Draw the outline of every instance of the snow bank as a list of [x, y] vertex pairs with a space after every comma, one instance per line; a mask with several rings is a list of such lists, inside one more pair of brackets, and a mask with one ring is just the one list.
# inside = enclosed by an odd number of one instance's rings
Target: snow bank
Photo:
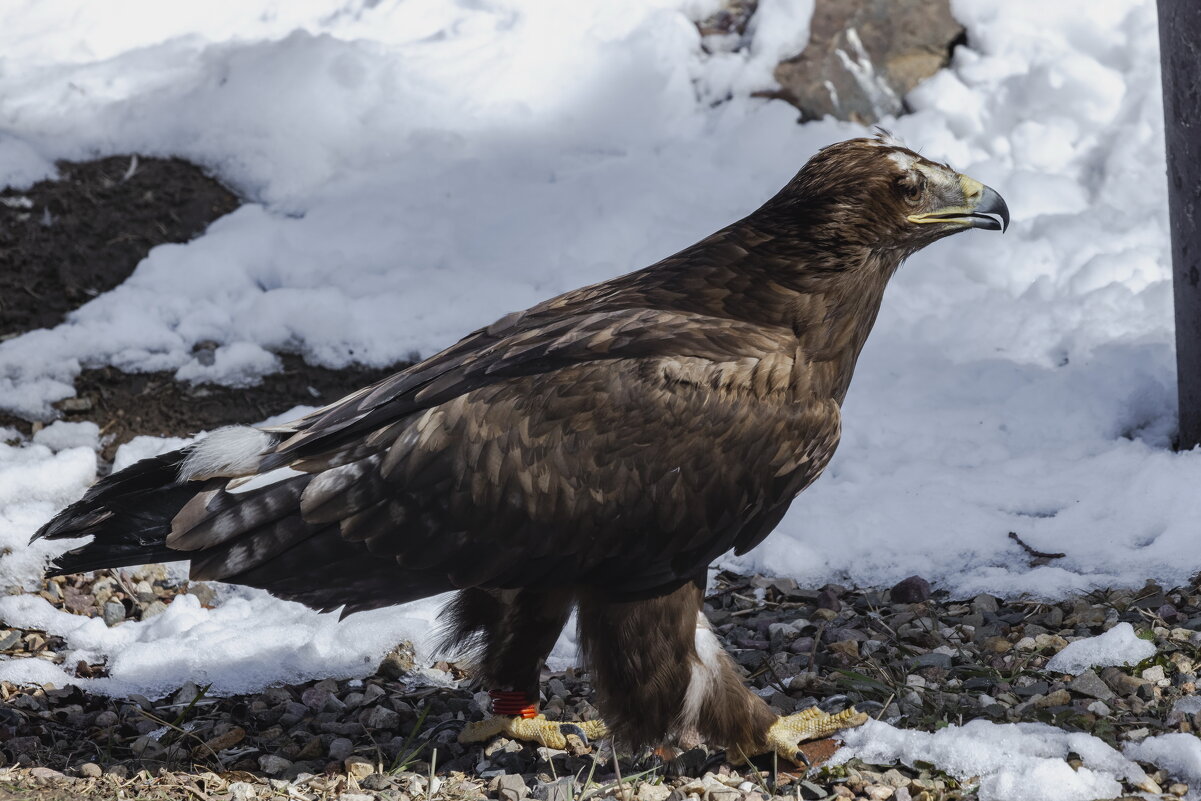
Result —
[[[980, 801], [1089, 801], [1119, 797], [1122, 793], [1121, 780], [1128, 780], [1137, 785], [1147, 780], [1145, 772], [1126, 756], [1092, 735], [1068, 732], [1042, 723], [999, 724], [978, 719], [959, 726], [952, 725], [933, 733], [899, 729], [871, 719], [864, 726], [842, 733], [845, 746], [834, 755], [830, 764], [840, 764], [855, 756], [871, 764], [929, 762], [960, 780], [978, 778]], [[1078, 755], [1084, 764], [1076, 771], [1066, 762], [1069, 752]]]
[[[62, 686], [73, 684], [95, 692], [116, 695], [139, 693], [160, 698], [188, 681], [212, 685], [211, 692], [222, 695], [255, 691], [278, 681], [298, 682], [321, 677], [350, 678], [373, 674], [381, 658], [397, 644], [406, 640], [424, 643], [441, 603], [433, 599], [406, 606], [402, 611], [380, 610], [356, 614], [339, 623], [337, 614], [317, 615], [299, 604], [279, 602], [260, 591], [239, 588], [229, 593], [212, 609], [204, 609], [195, 595], [178, 595], [162, 614], [144, 621], [129, 621], [111, 628], [98, 618], [85, 618], [58, 610], [38, 595], [17, 595], [0, 598], [0, 620], [21, 621], [22, 626], [56, 632], [69, 642], [64, 665], [107, 658], [110, 678], [80, 679], [39, 659], [0, 660], [0, 679], [23, 683], [30, 680]], [[30, 662], [41, 662], [33, 674]], [[418, 656], [429, 658], [424, 649]]]
[[1134, 665], [1154, 655], [1156, 651], [1154, 644], [1137, 636], [1130, 623], [1119, 623], [1101, 635], [1082, 639], [1071, 642], [1048, 661], [1045, 668], [1048, 672], [1079, 674], [1090, 668], [1123, 665]]

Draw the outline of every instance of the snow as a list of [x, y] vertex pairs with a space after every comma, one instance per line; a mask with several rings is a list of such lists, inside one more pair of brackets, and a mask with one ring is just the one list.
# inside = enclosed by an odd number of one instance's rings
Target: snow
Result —
[[[874, 719], [841, 735], [846, 745], [831, 758], [831, 764], [841, 764], [856, 756], [869, 764], [929, 762], [962, 781], [977, 780], [980, 801], [1087, 801], [1121, 797], [1123, 779], [1137, 786], [1147, 781], [1146, 773], [1134, 760], [1160, 764], [1182, 775], [1195, 775], [1201, 764], [1201, 744], [1192, 735], [1172, 734], [1149, 738], [1138, 744], [1127, 744], [1121, 753], [1092, 734], [1065, 731], [1043, 723], [1017, 723], [999, 724], [979, 718], [961, 726], [951, 725], [932, 733], [899, 729]], [[1078, 756], [1083, 764], [1075, 771], [1066, 761], [1070, 752]], [[1190, 739], [1193, 745], [1172, 738]]]
[[[745, 49], [726, 36], [701, 43], [691, 21], [716, 10], [719, 0], [378, 0], [214, 0], [202, 6], [127, 0], [118, 15], [85, 0], [15, 0], [0, 7], [0, 183], [20, 189], [54, 173], [54, 160], [136, 152], [195, 160], [251, 201], [188, 244], [155, 247], [127, 282], [76, 310], [64, 324], [0, 341], [0, 409], [47, 418], [84, 366], [175, 371], [178, 378], [252, 385], [290, 350], [321, 366], [381, 365], [439, 349], [473, 328], [562, 291], [652, 263], [756, 208], [821, 145], [868, 132], [830, 119], [798, 126], [792, 106], [751, 96], [770, 87], [773, 62], [805, 45], [813, 0], [764, 0]], [[1014, 215], [1008, 234], [965, 233], [916, 255], [896, 276], [844, 407], [843, 442], [830, 467], [760, 549], [724, 565], [791, 576], [806, 584], [888, 585], [915, 573], [961, 597], [984, 592], [1054, 598], [1106, 586], [1183, 583], [1200, 568], [1201, 452], [1171, 452], [1176, 407], [1155, 11], [1153, 0], [953, 2], [971, 44], [906, 99], [914, 113], [883, 124], [915, 148], [995, 187]], [[0, 598], [0, 615], [9, 625], [38, 626], [65, 637], [73, 652], [108, 659], [112, 678], [85, 681], [95, 691], [159, 693], [190, 679], [233, 693], [276, 681], [365, 674], [398, 638], [426, 646], [437, 601], [352, 616], [343, 622], [238, 588], [207, 610], [183, 596], [158, 618], [105, 629], [25, 596]], [[1079, 797], [1101, 797], [1128, 768], [1125, 757], [1057, 730], [975, 723], [929, 735], [868, 728], [899, 755], [937, 747], [947, 762], [982, 776], [982, 793], [1021, 799], [1020, 772], [987, 755], [992, 748]], [[0, 580], [31, 588], [54, 544], [26, 545], [30, 534], [95, 480], [98, 431], [53, 424], [31, 442], [0, 446]], [[1196, 754], [1174, 739], [1150, 738], [1136, 748], [1196, 776]], [[65, 683], [54, 666], [4, 661], [0, 677]], [[117, 466], [184, 443], [141, 437], [119, 449]], [[1038, 549], [1067, 555], [1034, 568], [1008, 531]], [[1068, 776], [1066, 748], [1086, 756], [1086, 768]], [[210, 361], [192, 348], [206, 339], [219, 344]], [[565, 638], [556, 658], [569, 660], [574, 650]]]
[[1099, 636], [1085, 638], [1071, 642], [1048, 661], [1045, 668], [1049, 672], [1080, 674], [1093, 667], [1102, 667], [1120, 665], [1135, 665], [1154, 655], [1156, 651], [1154, 644], [1137, 636], [1131, 624], [1122, 622]]
[[35, 433], [32, 438], [33, 443], [44, 445], [54, 451], [60, 451], [68, 448], [79, 447], [85, 447], [95, 450], [99, 448], [99, 426], [91, 422], [77, 422], [57, 421]]
[[1190, 800], [1201, 797], [1196, 788], [1201, 781], [1201, 741], [1195, 734], [1176, 732], [1148, 737], [1136, 743], [1127, 744], [1122, 751], [1129, 758], [1159, 766], [1174, 776], [1191, 785], [1193, 790], [1189, 795]]

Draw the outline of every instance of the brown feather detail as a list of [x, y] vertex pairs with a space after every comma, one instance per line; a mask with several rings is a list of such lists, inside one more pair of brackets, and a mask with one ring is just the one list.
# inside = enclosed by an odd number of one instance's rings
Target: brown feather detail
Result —
[[223, 490], [205, 492], [194, 497], [172, 520], [171, 531], [165, 543], [174, 550], [195, 551], [220, 544], [248, 531], [296, 513], [299, 500], [311, 476], [297, 475], [260, 488], [234, 493]]

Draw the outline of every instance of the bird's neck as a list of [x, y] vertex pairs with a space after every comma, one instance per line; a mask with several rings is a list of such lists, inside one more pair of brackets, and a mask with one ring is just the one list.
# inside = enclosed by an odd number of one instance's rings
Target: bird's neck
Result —
[[818, 397], [831, 398], [841, 404], [847, 392], [857, 360], [876, 319], [888, 280], [904, 258], [905, 254], [881, 251], [845, 242], [814, 251], [811, 237], [789, 237], [772, 237], [768, 242], [771, 258], [747, 260], [765, 272], [753, 278], [761, 287], [770, 286], [770, 291], [741, 292], [739, 314], [765, 323], [792, 329], [798, 341], [798, 357], [809, 365], [812, 384], [806, 389]]

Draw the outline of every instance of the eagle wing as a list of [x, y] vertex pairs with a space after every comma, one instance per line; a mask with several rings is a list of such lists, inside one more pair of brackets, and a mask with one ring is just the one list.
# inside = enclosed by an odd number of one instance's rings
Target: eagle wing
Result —
[[[265, 478], [240, 478], [199, 492], [174, 518], [166, 545], [191, 555], [193, 575], [259, 586], [326, 609], [347, 603], [348, 611], [395, 603], [417, 588], [515, 587], [598, 581], [639, 593], [691, 577], [714, 557], [732, 547], [750, 547], [772, 529], [793, 496], [820, 473], [838, 441], [838, 407], [833, 401], [796, 403], [797, 341], [785, 330], [672, 310], [631, 308], [540, 315], [536, 309], [477, 332], [439, 355], [298, 421], [261, 464]], [[331, 571], [345, 575], [345, 582], [330, 581]]]

